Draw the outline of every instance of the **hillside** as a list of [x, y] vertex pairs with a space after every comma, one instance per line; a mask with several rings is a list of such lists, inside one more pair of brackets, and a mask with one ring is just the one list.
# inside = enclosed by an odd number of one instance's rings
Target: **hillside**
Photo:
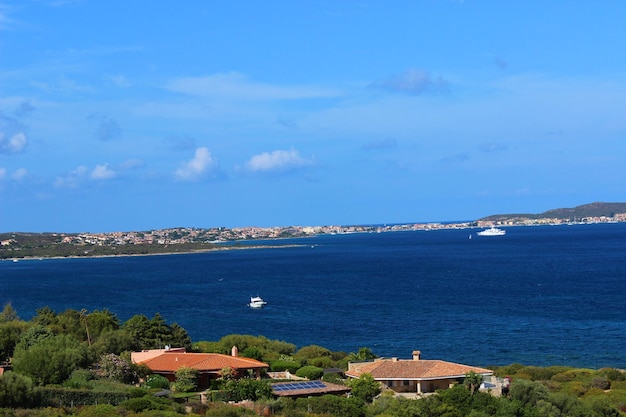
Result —
[[593, 217], [613, 217], [619, 213], [626, 213], [626, 203], [613, 203], [595, 202], [571, 208], [561, 208], [549, 210], [545, 212], [536, 214], [500, 214], [492, 215], [479, 219], [479, 221], [499, 221], [524, 218], [529, 219], [547, 219], [545, 218], [578, 221], [584, 218]]

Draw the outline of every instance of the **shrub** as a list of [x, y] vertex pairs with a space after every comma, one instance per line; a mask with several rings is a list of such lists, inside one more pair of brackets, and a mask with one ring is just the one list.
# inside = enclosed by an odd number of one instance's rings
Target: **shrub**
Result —
[[310, 366], [305, 366], [297, 370], [296, 375], [299, 377], [306, 378], [310, 380], [315, 380], [320, 379], [323, 375], [323, 369], [321, 368], [309, 365]]
[[592, 379], [591, 386], [592, 388], [596, 388], [602, 390], [606, 390], [610, 389], [611, 385], [611, 381], [605, 377], [599, 376]]
[[197, 379], [198, 371], [195, 369], [187, 367], [180, 367], [176, 373], [176, 381], [173, 385], [176, 392], [191, 392], [196, 390], [197, 386]]
[[108, 404], [101, 404], [95, 405], [81, 407], [80, 411], [76, 415], [76, 417], [107, 417], [118, 414], [115, 406]]
[[288, 371], [295, 374], [297, 370], [301, 367], [301, 363], [297, 361], [293, 360], [287, 360], [279, 359], [271, 362], [270, 367], [271, 371], [277, 372]]
[[29, 407], [36, 401], [33, 391], [33, 383], [31, 379], [25, 376], [10, 371], [3, 374], [0, 378], [0, 407], [9, 407], [13, 408], [20, 407]]
[[139, 412], [152, 408], [152, 403], [148, 397], [142, 397], [138, 398], [132, 398], [125, 401], [120, 404], [120, 406], [130, 411]]
[[132, 411], [137, 413], [142, 412], [148, 410], [171, 410], [173, 405], [170, 400], [164, 398], [160, 398], [149, 396], [146, 396], [138, 398], [132, 398], [125, 401], [119, 405], [127, 410]]
[[70, 406], [87, 405], [102, 404], [106, 403], [116, 405], [129, 398], [128, 392], [91, 390], [79, 389], [70, 389], [50, 386], [40, 387], [35, 388], [35, 394], [39, 396], [40, 405], [61, 406]]
[[156, 389], [154, 388], [165, 389], [170, 389], [170, 383], [168, 379], [161, 375], [155, 374], [151, 374], [153, 375], [148, 376], [144, 384], [145, 388]]
[[224, 389], [227, 393], [229, 400], [234, 401], [240, 401], [247, 400], [256, 401], [260, 399], [266, 399], [271, 397], [272, 391], [270, 384], [266, 381], [265, 381], [246, 378], [238, 380], [231, 380], [226, 382]]
[[258, 415], [251, 410], [244, 408], [226, 404], [212, 404], [206, 413], [206, 417], [234, 417], [253, 416]]
[[611, 368], [606, 368], [601, 370], [601, 373], [607, 377], [610, 381], [622, 381], [626, 380], [626, 372], [621, 371], [617, 369]]

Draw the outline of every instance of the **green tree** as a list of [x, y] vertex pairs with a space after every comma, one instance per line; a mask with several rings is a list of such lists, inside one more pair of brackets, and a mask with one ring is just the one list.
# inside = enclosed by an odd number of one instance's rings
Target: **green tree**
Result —
[[43, 385], [60, 383], [69, 377], [74, 370], [88, 365], [90, 361], [87, 347], [78, 341], [73, 336], [67, 335], [60, 335], [51, 337], [37, 343], [27, 349], [16, 349], [13, 359], [14, 370], [19, 373], [30, 377], [38, 384]]
[[0, 407], [15, 408], [27, 408], [33, 405], [35, 401], [34, 397], [32, 380], [25, 376], [20, 375], [14, 372], [9, 371], [0, 376]]
[[149, 339], [149, 334], [150, 320], [144, 315], [135, 315], [129, 319], [122, 325], [122, 329], [126, 331], [129, 336], [135, 341], [135, 349], [148, 349], [153, 348]]
[[539, 382], [517, 379], [510, 385], [509, 395], [511, 399], [519, 401], [521, 404], [535, 406], [539, 400], [548, 400], [549, 394], [547, 388]]
[[66, 334], [74, 336], [78, 340], [83, 341], [87, 341], [87, 334], [81, 312], [73, 309], [68, 309], [63, 312], [57, 315], [58, 325], [60, 327], [59, 334]]
[[98, 357], [108, 353], [113, 353], [118, 355], [125, 351], [131, 351], [136, 348], [137, 344], [129, 334], [125, 330], [120, 329], [116, 330], [107, 330], [103, 331], [92, 345], [91, 348], [95, 356]]
[[161, 348], [167, 345], [171, 345], [172, 340], [171, 333], [171, 328], [167, 324], [164, 318], [157, 312], [149, 322], [148, 333], [148, 337], [152, 346], [155, 348]]
[[351, 395], [362, 400], [367, 403], [371, 403], [376, 396], [380, 394], [381, 390], [380, 384], [369, 374], [366, 373], [361, 375], [358, 379], [352, 379], [347, 382], [347, 384], [351, 389]]
[[15, 348], [17, 350], [28, 350], [32, 346], [42, 341], [50, 338], [54, 336], [51, 330], [47, 327], [39, 324], [35, 324], [27, 329], [21, 333], [19, 340]]
[[57, 325], [58, 321], [56, 312], [49, 307], [45, 306], [40, 308], [36, 310], [36, 315], [31, 319], [32, 323], [50, 327]]
[[177, 323], [173, 322], [170, 326], [170, 336], [169, 345], [173, 347], [184, 347], [188, 351], [192, 350], [192, 342], [191, 338], [186, 330], [181, 326]]
[[187, 367], [182, 367], [177, 370], [175, 374], [176, 378], [174, 385], [174, 390], [178, 392], [194, 392], [197, 388], [197, 383], [198, 371], [195, 369]]
[[295, 358], [301, 361], [305, 361], [316, 358], [325, 357], [331, 357], [332, 355], [331, 351], [326, 348], [316, 345], [308, 345], [310, 346], [305, 346], [299, 349], [294, 355]]
[[90, 337], [94, 342], [103, 333], [120, 329], [120, 324], [117, 316], [106, 309], [100, 311], [96, 310], [86, 315], [86, 324], [89, 330]]
[[357, 353], [350, 353], [348, 356], [348, 360], [351, 361], [364, 361], [371, 360], [377, 358], [377, 357], [369, 348], [365, 347], [360, 347]]
[[10, 302], [6, 303], [4, 307], [2, 312], [0, 312], [0, 323], [4, 323], [19, 320], [17, 313], [13, 308]]
[[23, 321], [15, 320], [16, 321], [0, 322], [0, 362], [8, 359], [13, 356], [14, 350], [22, 335], [28, 328], [29, 324]]
[[464, 384], [466, 388], [470, 391], [471, 395], [474, 395], [479, 389], [483, 381], [483, 376], [474, 372], [475, 371], [471, 371], [465, 374]]
[[244, 379], [234, 380], [235, 379], [228, 380], [224, 386], [224, 390], [228, 393], [229, 400], [238, 402], [245, 400], [256, 401], [258, 400], [271, 398], [272, 393], [272, 389], [269, 383], [265, 381], [247, 378], [242, 378]]

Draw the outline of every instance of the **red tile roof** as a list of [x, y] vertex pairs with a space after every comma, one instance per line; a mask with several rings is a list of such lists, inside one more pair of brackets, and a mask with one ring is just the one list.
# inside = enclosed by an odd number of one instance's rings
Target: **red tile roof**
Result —
[[149, 367], [152, 371], [159, 372], [175, 372], [182, 367], [186, 367], [196, 369], [199, 371], [219, 371], [227, 367], [237, 370], [246, 369], [259, 369], [268, 368], [269, 365], [254, 359], [226, 355], [213, 353], [191, 353], [167, 352], [155, 357], [140, 363], [142, 363]]
[[364, 373], [370, 373], [375, 380], [427, 380], [460, 377], [472, 371], [479, 374], [491, 374], [494, 372], [487, 369], [459, 364], [437, 360], [394, 360], [385, 359], [372, 362], [368, 362], [359, 364], [353, 364], [345, 374], [351, 377], [357, 378]]

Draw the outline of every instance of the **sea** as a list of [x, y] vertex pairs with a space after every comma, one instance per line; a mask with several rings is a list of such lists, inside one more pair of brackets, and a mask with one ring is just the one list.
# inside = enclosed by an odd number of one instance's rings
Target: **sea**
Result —
[[[377, 356], [407, 358], [418, 349], [424, 359], [437, 359], [479, 366], [519, 364], [539, 366], [562, 365], [598, 369], [604, 367], [626, 368], [626, 223], [507, 227], [505, 236], [481, 237], [472, 229], [343, 234], [268, 241], [241, 242], [232, 249], [190, 254], [0, 261], [0, 303], [10, 302], [21, 318], [28, 321], [40, 307], [47, 306], [59, 313], [67, 309], [110, 310], [123, 322], [137, 313], [152, 318], [157, 312], [169, 323], [176, 322], [188, 331], [193, 341], [215, 341], [228, 334], [246, 334], [293, 343], [298, 348], [312, 344], [349, 353], [368, 346]], [[247, 307], [250, 297], [259, 295], [269, 303], [261, 310]]]

